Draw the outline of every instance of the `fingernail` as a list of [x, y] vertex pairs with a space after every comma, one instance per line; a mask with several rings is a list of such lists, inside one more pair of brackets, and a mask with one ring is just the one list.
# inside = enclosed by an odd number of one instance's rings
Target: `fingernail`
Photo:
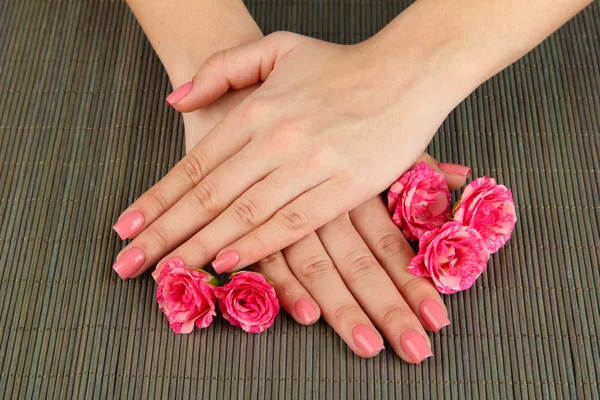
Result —
[[304, 324], [309, 325], [315, 323], [319, 319], [319, 315], [316, 310], [313, 306], [309, 300], [301, 299], [295, 302], [294, 309], [296, 314], [301, 320]]
[[122, 254], [112, 267], [122, 279], [126, 279], [131, 276], [138, 271], [140, 267], [144, 264], [145, 260], [145, 255], [141, 249], [135, 248], [131, 248]]
[[236, 250], [231, 250], [224, 253], [215, 259], [212, 264], [213, 268], [217, 274], [221, 274], [230, 270], [236, 266], [240, 262], [240, 257]]
[[364, 350], [368, 355], [368, 357], [372, 357], [378, 354], [384, 348], [384, 344], [377, 334], [369, 327], [366, 325], [362, 324], [355, 327], [352, 333], [353, 339], [357, 346]]
[[177, 103], [183, 99], [191, 90], [193, 86], [193, 82], [191, 81], [182, 85], [173, 91], [166, 99], [167, 104], [171, 106], [175, 105]]
[[443, 308], [439, 303], [431, 299], [427, 299], [422, 301], [419, 307], [419, 311], [421, 316], [430, 329], [436, 332], [440, 331], [443, 328], [451, 323]]
[[434, 356], [424, 337], [418, 332], [414, 330], [408, 330], [402, 334], [401, 339], [401, 345], [404, 351], [408, 356], [414, 363], [419, 363], [431, 356]]
[[439, 163], [438, 166], [441, 170], [449, 174], [459, 175], [465, 177], [471, 176], [471, 172], [472, 172], [470, 168], [462, 165], [449, 163]]
[[139, 211], [135, 210], [128, 213], [121, 217], [113, 227], [113, 228], [122, 240], [124, 240], [131, 237], [140, 230], [144, 223], [144, 215]]

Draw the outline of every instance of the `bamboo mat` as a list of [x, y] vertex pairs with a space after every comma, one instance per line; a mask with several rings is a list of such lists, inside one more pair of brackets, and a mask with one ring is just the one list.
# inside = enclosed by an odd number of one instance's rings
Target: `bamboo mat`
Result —
[[[470, 291], [445, 297], [453, 324], [431, 338], [435, 356], [419, 366], [406, 365], [389, 349], [370, 361], [356, 358], [324, 322], [303, 328], [282, 312], [269, 332], [251, 337], [219, 320], [211, 328], [186, 336], [174, 336], [154, 300], [155, 283], [148, 275], [122, 283], [110, 267], [122, 244], [110, 227], [121, 211], [162, 176], [182, 156], [184, 127], [178, 115], [164, 104], [170, 89], [165, 72], [126, 5], [119, 1], [0, 0], [0, 293], [4, 298], [0, 313], [0, 398], [130, 398], [319, 399], [478, 398], [599, 398], [600, 334], [600, 9], [598, 1], [520, 61], [479, 88], [447, 118], [429, 149], [440, 160], [470, 165], [476, 176], [491, 175], [514, 190], [519, 219], [513, 239], [490, 262], [489, 269]], [[353, 43], [367, 38], [408, 5], [409, 1], [379, 0], [250, 0], [247, 5], [265, 32], [287, 29], [334, 42]]]

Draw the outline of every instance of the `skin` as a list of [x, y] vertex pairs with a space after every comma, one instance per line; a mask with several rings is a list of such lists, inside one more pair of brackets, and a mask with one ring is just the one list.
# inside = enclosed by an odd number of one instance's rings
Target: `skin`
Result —
[[[424, 329], [431, 329], [420, 315], [419, 306], [423, 300], [432, 299], [446, 313], [445, 306], [429, 280], [415, 277], [406, 271], [406, 267], [415, 254], [397, 228], [392, 224], [387, 209], [378, 195], [351, 212], [282, 251], [278, 251], [260, 260], [251, 268], [268, 276], [273, 282], [282, 306], [300, 323], [307, 323], [296, 312], [294, 305], [301, 300], [307, 300], [314, 306], [317, 316], [323, 316], [358, 355], [370, 356], [353, 341], [352, 329], [361, 323], [374, 329], [375, 324], [386, 336], [398, 354], [408, 362], [415, 362], [405, 354], [399, 341], [402, 333], [408, 330], [416, 330], [426, 338]], [[161, 0], [130, 1], [129, 4], [164, 65], [174, 86], [184, 83], [198, 66], [214, 52], [260, 38], [262, 34], [241, 2], [225, 0], [217, 4], [207, 1], [172, 1], [167, 8]], [[186, 131], [186, 147], [188, 152], [234, 108], [259, 86], [255, 85], [244, 90], [230, 91], [206, 108], [183, 114]], [[458, 188], [465, 183], [466, 176], [446, 174], [450, 187]], [[156, 259], [164, 257], [170, 249], [167, 245], [154, 244]], [[352, 272], [357, 263], [363, 263], [361, 279], [356, 279]], [[437, 166], [437, 161], [424, 154], [422, 159], [441, 173]], [[376, 287], [381, 298], [375, 299], [371, 295]], [[228, 28], [233, 24], [238, 28], [232, 30]], [[226, 14], [229, 19], [217, 18]]]
[[[231, 250], [239, 255], [239, 261], [229, 271], [239, 270], [293, 243], [383, 191], [416, 161], [447, 114], [479, 84], [524, 54], [590, 2], [578, 0], [530, 0], [517, 3], [512, 0], [479, 1], [465, 0], [422, 0], [416, 2], [373, 38], [357, 45], [345, 46], [328, 43], [287, 32], [279, 32], [254, 42], [216, 53], [207, 59], [194, 77], [192, 91], [174, 106], [180, 111], [187, 112], [206, 107], [231, 89], [241, 89], [262, 81], [262, 86], [246, 98], [212, 129], [172, 171], [127, 210], [141, 210], [153, 224], [148, 232], [139, 236], [131, 245], [146, 249], [160, 235], [169, 239], [166, 248], [190, 238], [173, 252], [187, 260], [191, 266], [201, 267]], [[155, 192], [163, 193], [164, 204], [156, 205]], [[143, 269], [156, 262], [156, 255], [150, 254]]]
[[[366, 355], [350, 338], [348, 330], [367, 317], [379, 326], [401, 358], [409, 359], [398, 342], [398, 333], [407, 330], [405, 320], [414, 325], [419, 320], [403, 313], [408, 309], [393, 292], [394, 285], [377, 286], [377, 293], [387, 293], [380, 303], [369, 303], [368, 286], [352, 271], [361, 270], [370, 278], [383, 263], [365, 237], [359, 235], [376, 257], [360, 254], [360, 242], [344, 245], [355, 233], [344, 224], [345, 213], [367, 202], [383, 190], [418, 159], [437, 128], [451, 110], [479, 84], [523, 55], [590, 2], [577, 0], [482, 1], [462, 0], [419, 0], [374, 37], [358, 45], [341, 46], [283, 32], [209, 56], [193, 78], [193, 89], [174, 106], [181, 112], [204, 111], [232, 89], [246, 88], [264, 82], [226, 115], [168, 175], [125, 211], [140, 210], [146, 218], [144, 229], [127, 248], [138, 247], [146, 253], [146, 262], [137, 274], [150, 267], [171, 249], [193, 267], [201, 267], [228, 250], [238, 252], [241, 261], [230, 268], [237, 271], [297, 242], [299, 246], [317, 236], [327, 251], [329, 233], [340, 232], [339, 256], [327, 252], [355, 303], [340, 290], [335, 299], [343, 298], [349, 314], [321, 312], [358, 355]], [[315, 283], [330, 282], [325, 263], [317, 264], [324, 272]], [[383, 309], [397, 317], [397, 326], [377, 313]], [[291, 248], [282, 252], [288, 262], [300, 253]], [[351, 268], [350, 252], [362, 263]], [[353, 215], [350, 211], [352, 226], [359, 231]], [[318, 248], [315, 240], [305, 247]], [[307, 290], [317, 300], [316, 289]], [[288, 265], [296, 278], [301, 275]], [[402, 299], [409, 295], [401, 290]]]

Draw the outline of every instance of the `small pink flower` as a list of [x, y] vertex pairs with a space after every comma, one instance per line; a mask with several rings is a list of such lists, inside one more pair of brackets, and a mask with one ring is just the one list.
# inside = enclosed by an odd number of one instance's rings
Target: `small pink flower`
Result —
[[212, 283], [216, 283], [216, 279], [206, 272], [199, 270], [191, 270], [185, 267], [182, 259], [174, 258], [159, 266], [152, 275], [158, 285], [156, 297], [160, 310], [166, 314], [170, 327], [176, 334], [191, 333], [195, 324], [199, 328], [205, 328], [211, 324], [216, 313], [214, 287]]
[[483, 177], [472, 182], [466, 187], [454, 212], [454, 220], [477, 230], [484, 240], [489, 251], [493, 253], [499, 250], [510, 238], [516, 222], [515, 207], [511, 191], [502, 185], [498, 185], [493, 178]]
[[413, 259], [408, 268], [409, 272], [421, 277], [430, 277], [439, 292], [449, 294], [470, 288], [482, 272], [486, 269], [490, 254], [482, 238], [476, 230], [456, 222], [448, 222], [438, 229], [424, 233], [421, 237], [419, 244], [419, 252]]
[[274, 288], [265, 277], [258, 273], [247, 271], [243, 271], [231, 275], [230, 282], [221, 287], [215, 288], [215, 293], [219, 301], [219, 307], [224, 317], [234, 326], [239, 326], [248, 333], [260, 333], [271, 326], [280, 309], [279, 303]]
[[417, 241], [424, 232], [440, 227], [451, 218], [451, 197], [445, 177], [429, 167], [424, 162], [420, 162], [415, 168], [404, 173], [390, 188], [388, 195], [388, 209], [393, 214], [392, 220], [403, 232], [408, 241]]

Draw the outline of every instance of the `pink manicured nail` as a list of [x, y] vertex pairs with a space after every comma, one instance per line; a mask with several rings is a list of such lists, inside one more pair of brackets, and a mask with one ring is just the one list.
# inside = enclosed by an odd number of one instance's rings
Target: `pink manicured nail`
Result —
[[414, 330], [408, 330], [403, 333], [400, 340], [402, 348], [411, 360], [415, 363], [420, 363], [425, 359], [433, 355], [433, 354], [424, 337], [418, 332]]
[[171, 106], [172, 106], [182, 100], [191, 90], [193, 86], [193, 82], [191, 81], [182, 85], [173, 91], [166, 99], [167, 104]]
[[217, 274], [221, 274], [230, 270], [238, 264], [240, 260], [240, 255], [235, 250], [231, 250], [224, 253], [218, 257], [213, 261], [212, 265], [214, 269]]
[[427, 299], [422, 301], [419, 307], [419, 311], [421, 316], [431, 330], [437, 332], [446, 326], [450, 325], [450, 321], [447, 316], [443, 308], [439, 303], [431, 299]]
[[122, 254], [112, 267], [118, 274], [122, 279], [126, 279], [131, 276], [138, 271], [140, 267], [144, 264], [145, 260], [145, 255], [141, 249], [135, 248], [131, 248]]
[[295, 303], [294, 308], [296, 315], [301, 319], [304, 324], [309, 325], [315, 322], [319, 319], [319, 315], [316, 310], [313, 306], [310, 301], [304, 299], [300, 299]]
[[471, 169], [465, 166], [457, 164], [447, 163], [439, 163], [438, 166], [441, 170], [449, 174], [459, 175], [465, 177], [467, 177], [471, 175]]
[[368, 355], [368, 357], [372, 357], [378, 354], [384, 348], [384, 344], [377, 334], [369, 327], [366, 325], [362, 324], [355, 327], [352, 332], [353, 339], [357, 346], [364, 350]]
[[129, 238], [139, 231], [144, 224], [144, 215], [139, 211], [135, 210], [127, 213], [117, 221], [113, 228], [120, 237], [120, 238], [124, 240]]

